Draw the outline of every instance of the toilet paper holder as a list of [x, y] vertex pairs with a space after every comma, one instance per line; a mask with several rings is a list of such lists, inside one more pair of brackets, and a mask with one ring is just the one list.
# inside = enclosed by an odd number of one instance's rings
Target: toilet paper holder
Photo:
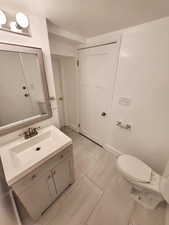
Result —
[[124, 123], [121, 121], [116, 121], [116, 126], [117, 126], [124, 129], [129, 130], [131, 129], [131, 124], [125, 123]]

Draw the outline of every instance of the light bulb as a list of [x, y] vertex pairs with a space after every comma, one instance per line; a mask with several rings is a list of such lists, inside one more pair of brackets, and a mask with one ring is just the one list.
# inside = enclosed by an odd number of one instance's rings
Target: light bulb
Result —
[[13, 22], [10, 22], [10, 27], [11, 31], [16, 32], [21, 32], [21, 30], [17, 28], [17, 23], [15, 21], [11, 21]]
[[7, 21], [7, 19], [5, 14], [1, 9], [0, 12], [0, 25], [2, 28], [2, 25], [5, 25]]
[[19, 27], [23, 28], [27, 28], [29, 25], [29, 21], [27, 16], [23, 13], [22, 12], [18, 12], [16, 15], [16, 22], [18, 26], [19, 24]]

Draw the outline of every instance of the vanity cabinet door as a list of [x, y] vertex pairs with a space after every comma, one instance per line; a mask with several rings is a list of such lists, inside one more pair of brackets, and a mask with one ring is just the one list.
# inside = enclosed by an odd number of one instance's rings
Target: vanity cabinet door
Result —
[[31, 217], [36, 220], [41, 215], [44, 210], [48, 208], [51, 203], [55, 200], [56, 196], [56, 192], [52, 177], [50, 172], [47, 172], [47, 173], [35, 181], [35, 180], [31, 183], [29, 185], [24, 191], [25, 192], [20, 193], [19, 196], [20, 199], [24, 205]]
[[57, 195], [64, 191], [64, 190], [69, 184], [73, 183], [73, 177], [74, 177], [72, 173], [72, 160], [73, 159], [69, 158], [62, 161], [56, 165], [57, 166], [52, 169], [52, 173], [54, 181], [56, 188]]

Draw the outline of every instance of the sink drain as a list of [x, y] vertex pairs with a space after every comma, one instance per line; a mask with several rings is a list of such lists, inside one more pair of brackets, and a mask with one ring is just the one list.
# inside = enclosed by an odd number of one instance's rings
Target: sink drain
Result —
[[42, 148], [38, 147], [37, 146], [36, 151], [38, 151]]

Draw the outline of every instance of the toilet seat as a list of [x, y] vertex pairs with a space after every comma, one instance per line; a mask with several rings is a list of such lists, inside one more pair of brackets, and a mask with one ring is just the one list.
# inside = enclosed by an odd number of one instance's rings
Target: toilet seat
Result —
[[117, 165], [119, 169], [128, 179], [133, 180], [137, 182], [146, 183], [150, 183], [151, 181], [152, 169], [142, 161], [135, 157], [130, 155], [125, 154], [120, 156], [119, 157], [117, 160]]

